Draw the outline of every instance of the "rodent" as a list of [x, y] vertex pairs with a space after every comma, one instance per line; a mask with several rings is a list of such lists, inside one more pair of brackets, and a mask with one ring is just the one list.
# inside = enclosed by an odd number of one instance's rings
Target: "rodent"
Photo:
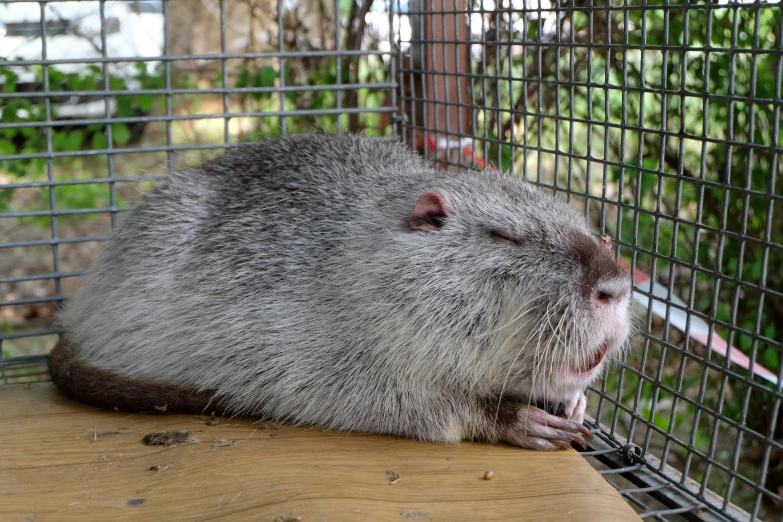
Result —
[[418, 155], [401, 146], [355, 136], [308, 135], [269, 140], [239, 148], [200, 166], [171, 174], [128, 212], [60, 316], [66, 333], [50, 357], [53, 382], [76, 399], [106, 408], [128, 411], [212, 412], [443, 442], [465, 440], [503, 441], [530, 449], [562, 449], [593, 436], [582, 424], [586, 387], [624, 346], [629, 336], [630, 280], [606, 247], [612, 241], [594, 237], [582, 215], [559, 199], [515, 177], [488, 171], [451, 173], [430, 169]]

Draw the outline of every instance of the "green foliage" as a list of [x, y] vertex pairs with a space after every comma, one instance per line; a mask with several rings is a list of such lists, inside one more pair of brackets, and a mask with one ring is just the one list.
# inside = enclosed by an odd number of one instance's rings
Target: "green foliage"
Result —
[[[291, 66], [282, 73], [273, 66], [259, 64], [249, 61], [240, 66], [227, 83], [233, 87], [248, 90], [233, 97], [239, 102], [242, 112], [256, 113], [284, 111], [291, 114], [284, 117], [286, 132], [290, 134], [309, 132], [316, 129], [326, 132], [336, 132], [338, 124], [337, 117], [334, 113], [340, 104], [346, 108], [346, 91], [337, 91], [332, 87], [338, 83], [337, 59], [332, 56], [310, 64], [304, 76], [295, 76]], [[274, 137], [280, 135], [283, 119], [279, 116], [261, 116], [254, 121], [255, 129], [247, 135], [237, 137], [239, 141]], [[358, 84], [369, 85], [385, 81], [386, 70], [382, 62], [373, 56], [362, 59], [358, 66]], [[356, 90], [356, 106], [369, 110], [382, 107], [387, 104], [383, 90], [363, 87]], [[358, 116], [358, 128], [352, 130], [374, 136], [387, 134], [389, 129], [383, 128], [379, 113], [364, 112]], [[210, 79], [212, 87], [222, 87], [225, 83], [221, 72]], [[350, 83], [349, 71], [344, 67], [339, 73], [339, 81], [343, 84]], [[274, 89], [281, 85], [281, 76], [285, 86], [297, 88], [285, 91], [282, 98]], [[333, 114], [303, 115], [299, 111], [329, 111]], [[340, 123], [345, 130], [349, 127], [348, 117], [344, 115]], [[182, 79], [187, 84], [193, 80]]]
[[[52, 93], [62, 93], [64, 97], [16, 96], [2, 100], [0, 123], [13, 123], [19, 126], [0, 129], [0, 168], [21, 182], [46, 180], [51, 175], [55, 180], [90, 179], [90, 171], [81, 155], [56, 159], [50, 169], [45, 159], [24, 157], [49, 151], [53, 153], [77, 153], [82, 150], [103, 151], [111, 147], [125, 147], [139, 137], [144, 127], [143, 123], [117, 121], [109, 124], [84, 122], [71, 126], [67, 120], [58, 118], [57, 109], [69, 92], [87, 93], [108, 90], [118, 93], [110, 98], [115, 107], [110, 118], [119, 120], [144, 116], [165, 108], [165, 97], [155, 92], [165, 88], [166, 80], [162, 68], [151, 74], [144, 63], [138, 63], [134, 74], [130, 78], [105, 77], [101, 67], [90, 65], [78, 72], [63, 72], [54, 67], [30, 67], [34, 81], [23, 86], [25, 92], [42, 93], [46, 84]], [[285, 117], [265, 116], [253, 118], [251, 132], [245, 127], [235, 139], [242, 141], [279, 136], [284, 124], [287, 133], [307, 132], [316, 129], [332, 132], [337, 130], [337, 107], [348, 107], [347, 91], [334, 91], [338, 79], [344, 84], [351, 82], [346, 59], [340, 72], [335, 57], [313, 59], [302, 67], [289, 67], [296, 61], [292, 58], [283, 74], [268, 61], [248, 60], [233, 70], [227, 79], [219, 71], [209, 80], [213, 88], [231, 87], [241, 90], [228, 96], [230, 103], [244, 113], [291, 113]], [[81, 209], [105, 207], [109, 204], [109, 192], [104, 184], [85, 183], [42, 190], [39, 198], [16, 211], [45, 211], [49, 209], [47, 190], [54, 190], [58, 209]], [[377, 57], [369, 56], [356, 62], [357, 83], [368, 84], [385, 81], [386, 67]], [[388, 103], [382, 90], [363, 87], [353, 93], [355, 106], [373, 109]], [[388, 133], [390, 129], [380, 129], [382, 122], [379, 113], [364, 113], [357, 116], [353, 130], [375, 135]], [[0, 62], [0, 87], [5, 92], [20, 92], [18, 68], [11, 62]], [[198, 90], [204, 75], [179, 73], [171, 78], [176, 88]], [[49, 227], [51, 218], [47, 216], [21, 217], [21, 224]], [[0, 191], [0, 212], [10, 211], [12, 189]], [[93, 213], [74, 216], [63, 215], [60, 220], [93, 219]], [[303, 88], [286, 91], [282, 97], [276, 90], [281, 84]], [[304, 115], [300, 111], [327, 111], [331, 114]], [[350, 123], [345, 115], [340, 124], [347, 130]], [[48, 104], [48, 120], [56, 122], [54, 126], [41, 125], [47, 120], [47, 98]]]
[[[106, 124], [69, 125], [68, 120], [58, 119], [57, 106], [68, 92], [101, 91], [106, 85], [112, 91], [154, 90], [163, 88], [166, 82], [162, 73], [150, 74], [144, 64], [138, 63], [134, 77], [127, 79], [111, 76], [104, 80], [103, 69], [92, 64], [80, 72], [65, 73], [52, 66], [45, 68], [37, 66], [28, 68], [34, 75], [33, 83], [25, 85], [26, 92], [43, 92], [47, 83], [51, 92], [63, 93], [63, 97], [51, 96], [48, 110], [48, 119], [58, 124], [50, 127], [41, 126], [47, 119], [47, 108], [43, 97], [30, 96], [6, 98], [0, 107], [0, 122], [21, 124], [15, 127], [0, 129], [0, 156], [29, 155], [45, 152], [77, 152], [84, 149], [106, 150], [110, 136], [114, 147], [126, 146], [141, 131], [143, 125], [121, 122]], [[58, 208], [92, 208], [108, 204], [108, 192], [105, 187], [89, 184], [81, 185], [56, 187]], [[117, 119], [144, 116], [164, 102], [160, 95], [134, 93], [112, 96], [117, 108], [110, 116]], [[0, 160], [2, 169], [21, 181], [37, 181], [45, 179], [49, 173], [44, 158], [16, 158]], [[0, 62], [0, 80], [3, 92], [17, 92], [20, 79], [12, 62]], [[78, 168], [81, 160], [75, 158], [62, 179], [86, 179], [84, 171]], [[11, 189], [0, 192], [0, 211], [8, 211], [12, 193]], [[22, 224], [48, 225], [49, 217], [22, 218]], [[48, 208], [43, 197], [28, 210], [42, 210]], [[54, 171], [54, 179], [61, 179], [60, 172]]]
[[[650, 269], [655, 258], [657, 274], [666, 274], [684, 264], [696, 264], [694, 308], [736, 328], [717, 327], [720, 334], [775, 373], [782, 359], [778, 325], [783, 323], [783, 302], [772, 295], [764, 295], [759, 286], [783, 291], [783, 251], [779, 245], [783, 236], [783, 213], [771, 214], [768, 194], [781, 195], [781, 184], [771, 188], [782, 167], [772, 147], [781, 147], [783, 135], [776, 137], [776, 75], [779, 57], [775, 52], [745, 52], [752, 49], [779, 50], [781, 11], [774, 3], [753, 9], [740, 6], [710, 9], [695, 5], [669, 11], [652, 9], [565, 13], [559, 22], [562, 35], [574, 34], [576, 43], [605, 43], [609, 33], [613, 45], [631, 44], [628, 50], [605, 46], [543, 47], [540, 55], [531, 47], [523, 54], [486, 52], [487, 63], [475, 65], [474, 71], [484, 76], [473, 83], [478, 100], [488, 108], [478, 111], [479, 128], [488, 130], [487, 160], [534, 176], [543, 171], [544, 182], [566, 186], [570, 174], [574, 191], [598, 195], [604, 168], [613, 187], [625, 188], [617, 199], [625, 205], [619, 220], [611, 215], [602, 226], [637, 248], [636, 259], [642, 269]], [[488, 30], [521, 43], [540, 41], [541, 24], [532, 18], [523, 30], [500, 23]], [[514, 139], [529, 149], [528, 155], [517, 149], [512, 165], [508, 151], [512, 128], [520, 129]], [[690, 276], [678, 278], [673, 291], [687, 301], [690, 297]], [[590, 87], [561, 85], [569, 81], [590, 83]], [[575, 121], [557, 121], [554, 116], [574, 117]], [[539, 155], [538, 149], [567, 155]], [[678, 45], [694, 48], [689, 53], [678, 49]], [[730, 393], [728, 403], [743, 396]], [[507, 111], [513, 100], [519, 111]], [[606, 167], [587, 158], [608, 161]], [[550, 158], [558, 165], [540, 164]]]
[[[506, 22], [490, 27], [487, 38], [511, 39], [522, 44], [550, 38], [554, 45], [526, 46], [524, 54], [486, 52], [487, 63], [474, 65], [476, 94], [478, 133], [487, 132], [485, 160], [548, 184], [610, 199], [604, 210], [599, 201], [588, 201], [593, 224], [634, 248], [620, 247], [621, 256], [649, 272], [654, 266], [660, 282], [672, 281], [674, 293], [714, 322], [716, 334], [776, 374], [783, 359], [781, 340], [783, 317], [783, 285], [783, 213], [772, 207], [770, 195], [783, 196], [783, 168], [774, 148], [783, 145], [776, 114], [782, 12], [777, 4], [709, 8], [676, 0], [667, 4], [683, 8], [630, 10], [611, 8], [588, 13], [563, 11], [558, 36], [539, 34], [543, 26], [533, 19], [515, 29]], [[690, 458], [689, 477], [702, 478], [705, 462], [693, 453], [710, 454], [751, 481], [760, 480], [758, 461], [752, 461], [754, 440], [747, 435], [739, 446], [735, 429], [716, 421], [716, 412], [763, 434], [771, 430], [768, 413], [777, 402], [776, 394], [758, 389], [655, 342], [638, 343], [625, 363], [650, 379], [640, 379], [632, 370], [613, 370], [605, 383], [607, 394], [635, 414], [605, 403], [600, 420], [608, 425], [634, 426], [635, 440], [660, 457], [667, 439], [645, 423], [684, 443], [668, 443], [667, 463], [680, 468]], [[665, 339], [674, 346], [687, 346], [682, 334], [655, 321], [650, 325], [640, 324], [655, 339]], [[731, 500], [750, 510], [756, 491], [735, 481]], [[687, 351], [723, 366], [726, 359], [691, 340]], [[708, 487], [723, 495], [728, 482], [713, 471]], [[557, 46], [563, 35], [574, 35], [574, 46]], [[765, 379], [749, 377], [762, 386], [772, 387]], [[662, 0], [648, 0], [646, 6], [661, 5]], [[748, 374], [732, 363], [731, 371]], [[698, 401], [698, 408], [683, 398]], [[516, 151], [508, 155], [512, 140]]]
[[235, 83], [235, 88], [242, 88], [253, 87], [267, 89], [271, 89], [267, 91], [252, 92], [251, 96], [254, 100], [259, 101], [263, 99], [271, 99], [272, 95], [272, 90], [279, 75], [279, 72], [269, 65], [261, 67], [257, 72], [251, 72], [251, 69], [247, 67], [242, 67], [237, 76]]

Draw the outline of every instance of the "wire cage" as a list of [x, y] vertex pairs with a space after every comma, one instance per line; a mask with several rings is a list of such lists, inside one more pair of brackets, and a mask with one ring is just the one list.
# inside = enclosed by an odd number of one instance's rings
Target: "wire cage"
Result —
[[783, 33], [780, 4], [772, 1], [608, 0], [283, 0], [0, 1], [0, 362], [0, 375], [4, 384], [47, 380], [46, 356], [60, 332], [55, 315], [122, 214], [156, 178], [177, 167], [201, 161], [241, 142], [320, 129], [330, 132], [362, 132], [380, 139], [400, 139], [446, 170], [474, 167], [506, 170], [559, 194], [582, 211], [596, 231], [616, 237], [616, 256], [632, 277], [638, 333], [634, 348], [588, 391], [588, 422], [597, 437], [584, 453], [644, 518], [726, 520], [780, 519], [783, 490], [783, 432], [780, 422], [783, 318], [783, 217], [773, 209], [781, 199], [781, 78], [783, 74]]

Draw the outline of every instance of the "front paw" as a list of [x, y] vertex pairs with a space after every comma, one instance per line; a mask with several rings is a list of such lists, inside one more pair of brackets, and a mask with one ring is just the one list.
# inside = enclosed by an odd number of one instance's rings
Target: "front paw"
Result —
[[579, 413], [579, 399], [575, 397], [576, 403], [571, 410], [571, 415], [575, 412], [576, 418], [564, 418], [553, 415], [531, 405], [518, 404], [515, 418], [503, 427], [499, 427], [499, 438], [505, 442], [526, 448], [541, 450], [549, 450], [568, 449], [573, 442], [586, 449], [586, 439], [593, 440], [593, 435], [577, 418], [584, 415], [584, 402], [581, 407], [581, 413]]

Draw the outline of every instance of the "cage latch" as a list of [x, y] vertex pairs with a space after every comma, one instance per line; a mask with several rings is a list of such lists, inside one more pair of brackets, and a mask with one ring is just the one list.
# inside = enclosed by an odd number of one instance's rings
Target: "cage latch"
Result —
[[640, 447], [632, 443], [628, 443], [620, 448], [620, 452], [623, 457], [628, 464], [634, 464], [643, 461], [642, 455], [642, 451]]

